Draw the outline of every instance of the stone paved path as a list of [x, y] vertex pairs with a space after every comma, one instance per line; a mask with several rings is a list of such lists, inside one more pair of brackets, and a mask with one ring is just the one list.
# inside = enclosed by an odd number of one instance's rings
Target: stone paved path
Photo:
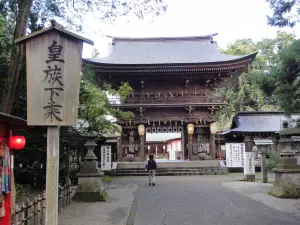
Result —
[[59, 225], [300, 225], [300, 213], [297, 207], [300, 206], [300, 200], [275, 200], [271, 197], [266, 195], [267, 190], [270, 185], [263, 185], [252, 183], [249, 185], [239, 181], [243, 176], [233, 174], [225, 176], [202, 176], [180, 177], [157, 177], [156, 187], [148, 186], [147, 181], [147, 177], [131, 177], [117, 178], [114, 183], [109, 185], [108, 190], [110, 197], [106, 203], [75, 203], [63, 210], [59, 217]]
[[[158, 177], [156, 187], [148, 187], [146, 178], [136, 178], [130, 181], [140, 186], [138, 193], [139, 197], [136, 205], [131, 211], [131, 215], [136, 215], [128, 220], [128, 225], [221, 225], [300, 225], [300, 217], [296, 217], [277, 210], [262, 203], [224, 187], [222, 183], [232, 180], [235, 177], [229, 176], [197, 176], [193, 177]], [[124, 178], [123, 182], [126, 182]]]
[[226, 182], [222, 185], [241, 194], [249, 197], [268, 206], [272, 207], [280, 211], [286, 212], [286, 213], [291, 215], [300, 217], [300, 200], [298, 199], [286, 199], [276, 198], [272, 196], [268, 195], [268, 191], [270, 190], [273, 185], [271, 184], [258, 183], [246, 182]]
[[137, 190], [137, 186], [132, 184], [126, 185], [113, 184], [109, 186], [107, 191], [109, 195], [109, 198], [107, 202], [84, 203], [74, 202], [59, 214], [59, 225], [125, 225], [127, 220], [128, 215], [133, 202], [134, 197], [133, 193]]

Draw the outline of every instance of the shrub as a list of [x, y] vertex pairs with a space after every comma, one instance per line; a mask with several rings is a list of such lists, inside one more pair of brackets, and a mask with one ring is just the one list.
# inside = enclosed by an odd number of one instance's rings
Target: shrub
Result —
[[105, 175], [102, 180], [104, 184], [105, 183], [111, 183], [112, 181], [112, 177], [107, 175]]
[[279, 152], [272, 152], [269, 154], [268, 163], [268, 170], [271, 171], [275, 168], [279, 160], [280, 156]]

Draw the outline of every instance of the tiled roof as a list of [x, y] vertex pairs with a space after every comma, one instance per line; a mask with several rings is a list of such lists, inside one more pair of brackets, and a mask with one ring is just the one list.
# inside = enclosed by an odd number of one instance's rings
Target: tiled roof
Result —
[[27, 125], [27, 121], [22, 118], [18, 117], [8, 114], [0, 112], [0, 121], [1, 123], [5, 123], [9, 125], [10, 129], [29, 129], [29, 127]]
[[179, 37], [157, 38], [126, 38], [112, 37], [111, 53], [106, 57], [89, 59], [84, 60], [91, 62], [105, 64], [122, 64], [120, 65], [128, 64], [132, 65], [145, 64], [174, 64], [197, 63], [202, 64], [206, 63], [229, 62], [249, 59], [253, 60], [256, 54], [257, 53], [241, 56], [232, 56], [219, 53], [216, 42], [213, 41], [213, 35], [206, 35], [208, 36], [188, 37]]
[[[252, 133], [262, 133], [260, 132], [269, 133], [278, 133], [282, 127], [282, 122], [289, 119], [288, 118], [283, 112], [241, 112], [235, 117], [231, 128], [228, 132], [224, 132], [224, 134], [229, 133], [248, 133], [246, 132]], [[296, 113], [291, 115], [291, 118], [294, 119], [300, 118], [300, 113]]]

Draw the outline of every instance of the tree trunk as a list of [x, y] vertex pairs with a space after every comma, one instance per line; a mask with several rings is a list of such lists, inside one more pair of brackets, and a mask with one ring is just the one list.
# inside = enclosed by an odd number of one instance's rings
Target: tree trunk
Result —
[[[12, 108], [16, 93], [16, 88], [18, 84], [19, 80], [19, 73], [21, 68], [24, 55], [23, 46], [21, 45], [17, 46], [16, 44], [13, 44], [12, 49], [8, 75], [6, 86], [6, 90], [3, 94], [1, 108], [2, 106], [2, 112], [10, 114], [12, 110]], [[28, 21], [29, 15], [33, 0], [18, 0], [18, 12], [16, 18], [16, 23], [14, 35], [14, 40], [21, 37], [25, 35]]]
[[67, 185], [69, 184], [70, 172], [70, 154], [69, 147], [70, 146], [66, 145], [66, 151], [67, 151], [65, 159], [65, 169], [64, 174], [65, 184]]

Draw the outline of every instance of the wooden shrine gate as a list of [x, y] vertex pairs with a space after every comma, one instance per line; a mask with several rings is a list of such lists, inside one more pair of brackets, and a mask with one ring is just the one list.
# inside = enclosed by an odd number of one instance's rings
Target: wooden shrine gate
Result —
[[148, 152], [148, 146], [146, 140], [146, 133], [168, 133], [176, 131], [182, 133], [182, 159], [196, 160], [216, 158], [215, 137], [210, 130], [210, 126], [215, 120], [215, 112], [228, 104], [223, 97], [217, 98], [212, 94], [217, 88], [232, 85], [238, 76], [243, 72], [247, 71], [249, 66], [255, 58], [256, 53], [243, 56], [232, 56], [219, 53], [216, 43], [213, 38], [217, 34], [202, 36], [190, 37], [129, 38], [112, 37], [111, 51], [107, 57], [90, 59], [83, 61], [95, 71], [97, 83], [104, 88], [107, 83], [117, 90], [123, 84], [128, 83], [134, 91], [126, 99], [121, 101], [118, 97], [109, 99], [112, 107], [125, 111], [132, 112], [133, 117], [127, 120], [118, 119], [118, 123], [122, 128], [122, 134], [118, 141], [118, 161], [144, 161]]

